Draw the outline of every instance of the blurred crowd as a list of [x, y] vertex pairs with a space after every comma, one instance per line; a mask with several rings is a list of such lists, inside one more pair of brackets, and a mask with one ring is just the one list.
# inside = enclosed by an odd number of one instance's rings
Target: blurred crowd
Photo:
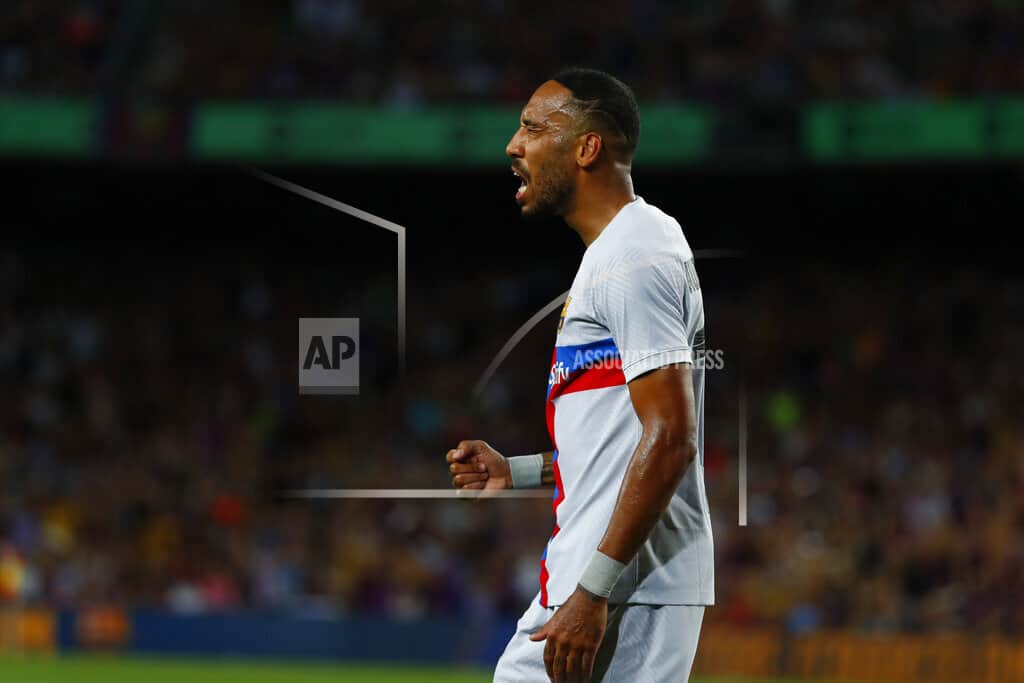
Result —
[[[461, 438], [484, 438], [510, 456], [548, 448], [542, 408], [555, 321], [552, 316], [523, 341], [476, 402], [471, 389], [503, 341], [540, 306], [528, 292], [556, 293], [568, 285], [558, 270], [498, 271], [476, 281], [416, 282], [411, 292], [409, 377], [398, 383], [391, 354], [364, 353], [362, 393], [357, 397], [299, 397], [296, 384], [295, 321], [331, 272], [275, 272], [266, 268], [112, 263], [13, 252], [0, 262], [0, 604], [159, 606], [191, 614], [245, 607], [310, 614], [517, 616], [538, 589], [539, 558], [553, 522], [548, 500], [302, 501], [281, 495], [293, 488], [446, 488], [444, 452]], [[798, 632], [826, 628], [1024, 633], [1024, 373], [1024, 283], [970, 269], [794, 267], [789, 276], [768, 278], [746, 291], [705, 289], [709, 346], [724, 350], [725, 370], [709, 372], [704, 455], [716, 544], [718, 606], [708, 612], [708, 622], [784, 626]], [[749, 407], [749, 526], [737, 526], [737, 403], [742, 382]], [[395, 296], [384, 280], [362, 290], [359, 311], [390, 311]], [[394, 330], [387, 315], [363, 320], [365, 331]]]
[[1024, 385], [1021, 381], [1024, 301], [1022, 283], [1004, 275], [934, 265], [926, 273], [911, 267], [845, 272], [825, 266], [774, 283], [739, 310], [749, 348], [748, 377], [757, 415], [751, 426], [750, 534], [727, 533], [718, 559], [720, 607], [716, 618], [748, 623], [780, 622], [797, 631], [848, 626], [868, 630], [950, 631], [1024, 634]]
[[698, 0], [568, 3], [450, 0], [440, 3], [355, 0], [280, 0], [239, 3], [216, 3], [191, 0], [13, 0], [0, 6], [0, 89], [58, 94], [90, 92], [187, 102], [202, 98], [324, 98], [405, 106], [454, 101], [521, 103], [540, 79], [563, 66], [582, 62], [610, 70], [632, 85], [644, 101], [688, 100], [727, 105], [787, 106], [814, 98], [904, 98], [1024, 92], [1024, 3], [1020, 0], [729, 0]]

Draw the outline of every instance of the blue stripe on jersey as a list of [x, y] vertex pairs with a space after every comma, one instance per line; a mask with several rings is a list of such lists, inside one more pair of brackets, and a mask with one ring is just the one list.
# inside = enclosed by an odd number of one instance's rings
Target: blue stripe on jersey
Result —
[[548, 396], [552, 388], [575, 373], [589, 366], [612, 361], [619, 359], [619, 351], [612, 337], [585, 344], [560, 346], [555, 346], [555, 358], [549, 377]]
[[[557, 500], [559, 492], [559, 488], [556, 482], [553, 487], [553, 500]], [[552, 465], [558, 460], [558, 451], [556, 448], [553, 452]]]
[[569, 372], [574, 372], [598, 361], [613, 360], [618, 357], [619, 351], [612, 337], [580, 345], [556, 346], [556, 363], [560, 362], [564, 364]]

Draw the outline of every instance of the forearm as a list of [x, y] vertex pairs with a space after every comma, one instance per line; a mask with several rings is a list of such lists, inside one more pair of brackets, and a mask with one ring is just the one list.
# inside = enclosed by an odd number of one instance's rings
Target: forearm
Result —
[[684, 474], [697, 453], [696, 438], [693, 432], [675, 434], [668, 430], [656, 427], [645, 429], [629, 463], [607, 530], [598, 548], [600, 552], [621, 563], [628, 564], [649, 536], [666, 509]]

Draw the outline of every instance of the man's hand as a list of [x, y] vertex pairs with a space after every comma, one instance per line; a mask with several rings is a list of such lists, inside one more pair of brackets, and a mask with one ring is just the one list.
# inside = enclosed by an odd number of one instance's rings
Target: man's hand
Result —
[[533, 641], [546, 640], [544, 659], [548, 675], [553, 683], [583, 683], [591, 678], [595, 656], [603, 638], [607, 626], [608, 610], [607, 600], [590, 594], [578, 587], [575, 591], [542, 628], [529, 637]]
[[[446, 457], [453, 486], [460, 490], [478, 490], [485, 491], [512, 488], [511, 476], [506, 458], [483, 441], [472, 440], [470, 441], [461, 441], [455, 449], [449, 450]], [[480, 494], [486, 498], [485, 493]]]

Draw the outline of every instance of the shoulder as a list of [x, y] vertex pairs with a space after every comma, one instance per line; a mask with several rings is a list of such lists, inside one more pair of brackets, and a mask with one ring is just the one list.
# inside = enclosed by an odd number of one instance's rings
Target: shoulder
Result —
[[626, 206], [588, 251], [587, 259], [595, 272], [608, 273], [612, 271], [630, 270], [647, 265], [674, 261], [680, 264], [692, 258], [693, 254], [677, 219], [639, 197], [634, 202]]
[[685, 260], [693, 257], [692, 251], [686, 239], [680, 223], [672, 216], [655, 206], [644, 202], [636, 210], [635, 233], [639, 247], [646, 253], [653, 253], [664, 254], [671, 253], [681, 257]]

